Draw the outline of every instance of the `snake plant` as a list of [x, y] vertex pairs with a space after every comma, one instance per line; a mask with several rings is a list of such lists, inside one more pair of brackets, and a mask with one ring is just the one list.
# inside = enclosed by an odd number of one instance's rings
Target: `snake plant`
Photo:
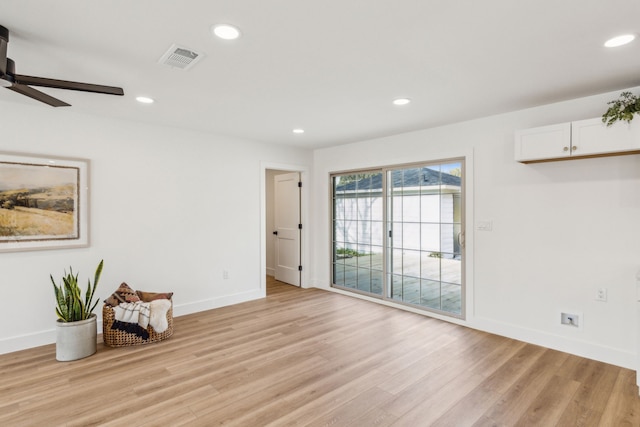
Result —
[[50, 276], [54, 289], [57, 306], [56, 307], [56, 313], [59, 319], [64, 322], [73, 322], [88, 319], [98, 303], [98, 299], [93, 301], [95, 291], [101, 275], [103, 266], [103, 260], [101, 260], [95, 272], [93, 287], [89, 278], [88, 285], [83, 299], [82, 292], [78, 284], [78, 272], [74, 275], [71, 266], [69, 273], [65, 272], [60, 285], [57, 285], [52, 275]]

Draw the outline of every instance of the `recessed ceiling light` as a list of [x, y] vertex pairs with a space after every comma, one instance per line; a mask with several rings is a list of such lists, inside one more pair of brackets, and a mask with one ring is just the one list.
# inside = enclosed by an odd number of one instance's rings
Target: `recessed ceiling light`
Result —
[[138, 96], [137, 98], [136, 96], [136, 101], [146, 104], [150, 104], [154, 102], [154, 99], [153, 99], [149, 97], [142, 96]]
[[412, 101], [408, 98], [398, 98], [393, 101], [394, 106], [395, 105], [396, 105], [400, 106], [409, 104]]
[[214, 35], [222, 39], [227, 40], [234, 40], [240, 37], [240, 32], [238, 28], [234, 26], [227, 24], [220, 24], [212, 26], [212, 31]]
[[298, 128], [295, 129], [294, 128], [292, 132], [296, 134], [303, 134], [305, 132], [304, 129]]
[[612, 38], [606, 41], [604, 45], [606, 47], [616, 47], [624, 45], [629, 43], [634, 40], [636, 36], [633, 34], [625, 34], [627, 35], [622, 35], [615, 37]]

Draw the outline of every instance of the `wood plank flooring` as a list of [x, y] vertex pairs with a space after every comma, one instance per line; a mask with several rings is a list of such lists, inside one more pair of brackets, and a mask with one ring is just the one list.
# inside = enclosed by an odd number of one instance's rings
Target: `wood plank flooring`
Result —
[[268, 280], [268, 298], [177, 318], [173, 337], [163, 342], [137, 347], [113, 349], [99, 345], [97, 355], [75, 362], [56, 362], [54, 344], [0, 356], [0, 426], [268, 426], [640, 426], [640, 401], [633, 371], [555, 351], [341, 295], [315, 289], [301, 289]]

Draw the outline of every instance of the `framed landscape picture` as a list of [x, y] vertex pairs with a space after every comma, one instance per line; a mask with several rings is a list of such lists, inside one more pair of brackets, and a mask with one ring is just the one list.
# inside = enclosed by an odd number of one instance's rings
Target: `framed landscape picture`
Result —
[[10, 154], [0, 153], [0, 252], [13, 251], [81, 247], [88, 245], [88, 160], [47, 157], [35, 157], [30, 155]]

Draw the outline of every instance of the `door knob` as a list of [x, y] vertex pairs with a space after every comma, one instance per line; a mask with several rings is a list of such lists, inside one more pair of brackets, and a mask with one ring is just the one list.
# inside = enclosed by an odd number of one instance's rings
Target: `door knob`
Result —
[[273, 231], [273, 235], [278, 235], [278, 231]]

